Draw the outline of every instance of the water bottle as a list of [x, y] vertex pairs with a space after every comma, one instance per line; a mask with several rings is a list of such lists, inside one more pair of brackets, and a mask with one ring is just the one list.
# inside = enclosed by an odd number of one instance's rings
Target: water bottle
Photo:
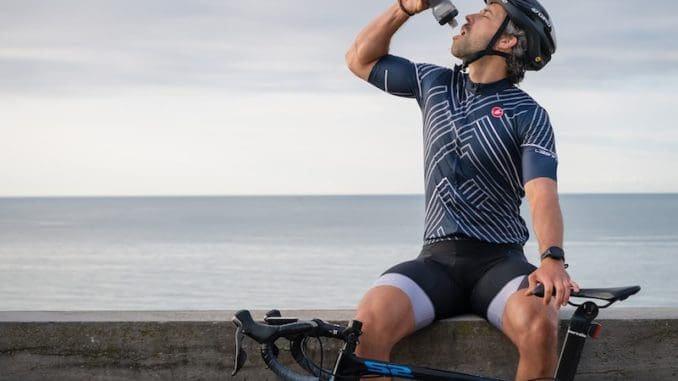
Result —
[[458, 24], [455, 18], [459, 13], [457, 9], [450, 0], [429, 0], [428, 2], [434, 16], [440, 25], [448, 24], [454, 29]]

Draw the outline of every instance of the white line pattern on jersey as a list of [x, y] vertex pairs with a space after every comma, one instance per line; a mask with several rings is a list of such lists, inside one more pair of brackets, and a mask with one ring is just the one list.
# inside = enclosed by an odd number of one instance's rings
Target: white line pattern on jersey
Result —
[[[519, 89], [513, 87], [491, 96], [478, 96], [461, 86], [457, 93], [462, 97], [452, 97], [450, 85], [454, 80], [428, 87], [424, 85], [429, 77], [446, 69], [424, 64], [416, 65], [423, 98], [425, 170], [426, 188], [434, 190], [427, 193], [425, 239], [429, 243], [449, 238], [445, 234], [455, 232], [493, 242], [523, 242], [529, 237], [524, 222], [519, 215], [520, 198], [524, 192], [522, 185], [520, 162], [516, 160], [520, 155], [521, 144], [513, 128], [513, 118], [523, 117], [530, 111], [520, 108], [537, 106], [533, 100]], [[449, 174], [439, 174], [441, 167], [450, 168], [444, 164], [454, 161], [467, 160], [477, 172], [475, 176], [453, 186]], [[547, 117], [543, 109], [537, 107], [533, 113], [530, 125], [543, 125]], [[541, 142], [538, 146], [546, 150], [553, 145], [552, 136], [545, 134], [540, 139], [535, 136], [528, 140]], [[504, 114], [499, 118], [495, 118], [489, 113], [482, 113], [494, 105], [501, 105]], [[540, 132], [529, 130], [529, 135]], [[469, 117], [480, 113], [480, 117]]]
[[523, 180], [525, 167], [522, 158], [526, 149], [535, 151], [540, 160], [556, 160], [553, 134], [547, 113], [525, 92], [505, 82], [496, 84], [489, 92], [470, 82], [464, 73], [429, 64], [414, 64], [394, 56], [381, 68], [378, 64], [371, 82], [392, 94], [416, 98], [422, 110], [426, 200], [424, 241], [428, 243], [450, 239], [460, 235], [497, 243], [524, 243], [528, 237], [528, 230], [520, 214], [520, 203], [524, 195]]

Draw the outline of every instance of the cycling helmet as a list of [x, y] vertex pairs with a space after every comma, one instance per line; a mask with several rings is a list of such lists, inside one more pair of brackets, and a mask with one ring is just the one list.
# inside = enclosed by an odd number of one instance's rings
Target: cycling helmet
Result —
[[556, 39], [555, 30], [546, 9], [536, 0], [484, 0], [486, 4], [497, 3], [504, 7], [508, 15], [486, 49], [473, 55], [465, 60], [464, 67], [485, 55], [499, 55], [507, 58], [508, 54], [493, 50], [493, 46], [504, 31], [509, 20], [525, 31], [527, 40], [527, 49], [525, 57], [525, 69], [537, 71], [544, 67], [550, 60], [556, 49]]

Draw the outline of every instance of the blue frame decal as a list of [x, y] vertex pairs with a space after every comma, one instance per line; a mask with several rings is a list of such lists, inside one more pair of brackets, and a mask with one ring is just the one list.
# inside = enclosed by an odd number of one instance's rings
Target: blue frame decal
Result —
[[400, 365], [397, 365], [372, 361], [364, 361], [365, 365], [370, 372], [398, 377], [409, 378], [414, 378], [412, 370], [408, 367]]

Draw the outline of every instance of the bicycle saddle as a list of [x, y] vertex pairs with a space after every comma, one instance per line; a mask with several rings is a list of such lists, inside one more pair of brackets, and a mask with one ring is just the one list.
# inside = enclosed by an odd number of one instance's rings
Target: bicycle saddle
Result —
[[[608, 305], [618, 301], [624, 300], [630, 296], [636, 294], [642, 287], [635, 285], [637, 286], [631, 286], [611, 288], [583, 288], [578, 292], [572, 292], [571, 297], [595, 299], [604, 300], [608, 302]], [[543, 297], [544, 293], [543, 285], [540, 284], [535, 288], [534, 295]]]
[[580, 289], [578, 293], [573, 292], [570, 296], [576, 297], [598, 299], [613, 302], [624, 300], [630, 296], [636, 294], [641, 288], [637, 286], [632, 286], [612, 288], [600, 288]]

